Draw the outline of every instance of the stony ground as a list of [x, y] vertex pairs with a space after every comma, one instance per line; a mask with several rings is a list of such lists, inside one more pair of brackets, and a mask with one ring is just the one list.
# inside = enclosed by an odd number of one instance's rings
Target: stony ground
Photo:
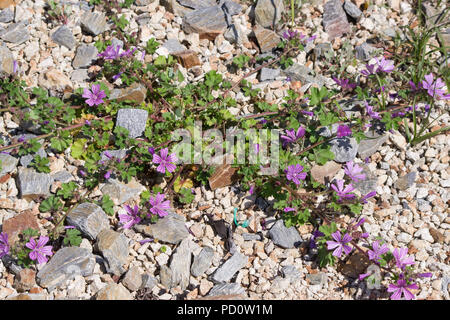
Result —
[[[313, 250], [307, 249], [312, 230], [307, 226], [288, 229], [275, 218], [269, 200], [242, 192], [237, 185], [212, 190], [207, 187], [196, 187], [194, 202], [154, 225], [125, 230], [118, 228], [117, 217], [106, 216], [99, 207], [86, 205], [78, 208], [80, 216], [87, 213], [97, 217], [103, 227], [102, 231], [85, 228], [81, 249], [70, 247], [59, 250], [46, 265], [38, 266], [38, 270], [22, 269], [4, 259], [0, 266], [0, 299], [194, 299], [207, 296], [232, 295], [236, 298], [267, 299], [385, 299], [389, 296], [381, 290], [371, 290], [356, 278], [369, 264], [355, 253], [339, 267], [317, 268]], [[418, 299], [448, 299], [450, 226], [449, 209], [450, 198], [449, 135], [441, 134], [414, 147], [409, 146], [399, 132], [389, 132], [372, 141], [353, 146], [351, 150], [338, 150], [343, 161], [328, 163], [326, 168], [316, 167], [312, 173], [318, 181], [326, 176], [343, 177], [342, 163], [349, 157], [366, 164], [365, 171], [370, 178], [356, 188], [363, 193], [376, 189], [378, 195], [364, 206], [363, 215], [366, 219], [363, 229], [373, 238], [380, 236], [392, 246], [408, 246], [420, 271], [433, 273], [432, 279], [422, 279]], [[187, 53], [195, 57], [180, 69], [189, 81], [199, 81], [208, 70], [215, 70], [236, 81], [242, 73], [230, 73], [228, 68], [233, 57], [243, 53], [252, 56], [269, 54], [284, 28], [279, 24], [277, 33], [266, 28], [272, 24], [266, 13], [268, 0], [259, 0], [255, 11], [249, 2], [224, 0], [228, 16], [213, 1], [137, 0], [133, 6], [122, 11], [130, 22], [127, 32], [138, 32], [141, 47], [152, 37], [164, 45], [152, 56], [144, 56], [148, 63], [160, 55]], [[95, 64], [98, 51], [92, 44], [102, 36], [108, 40], [108, 24], [105, 16], [86, 1], [60, 1], [73, 8], [65, 26], [47, 17], [44, 0], [21, 0], [16, 4], [12, 1], [0, 1], [0, 39], [4, 48], [0, 53], [1, 68], [5, 68], [11, 56], [17, 61], [22, 77], [30, 87], [40, 85], [55, 93], [68, 94], [77, 88], [88, 86], [89, 75], [100, 68]], [[316, 39], [294, 59], [296, 64], [288, 70], [266, 69], [248, 78], [270, 102], [280, 102], [289, 87], [298, 86], [303, 93], [312, 85], [334, 86], [332, 79], [321, 74], [324, 63], [315, 58], [328, 49], [358, 57], [358, 66], [349, 65], [346, 70], [352, 74], [360, 71], [376, 46], [367, 41], [375, 37], [389, 39], [399, 27], [410, 23], [415, 15], [407, 0], [375, 1], [363, 11], [346, 1], [345, 12], [340, 1], [315, 0], [302, 5], [296, 18], [298, 30], [309, 37], [316, 34]], [[3, 231], [16, 232], [25, 226], [35, 227], [45, 233], [49, 214], [39, 212], [37, 203], [24, 197], [25, 193], [53, 192], [63, 182], [81, 179], [77, 173], [79, 162], [68, 153], [63, 157], [41, 150], [51, 161], [51, 174], [37, 174], [27, 167], [31, 160], [24, 157], [17, 159], [3, 153], [1, 157], [0, 223]], [[137, 181], [127, 185], [112, 179], [92, 194], [92, 198], [107, 194], [114, 198], [116, 213], [124, 213], [124, 204], [135, 204], [143, 187]], [[11, 113], [5, 112], [0, 118], [0, 134], [7, 143], [27, 133], [15, 122]], [[225, 225], [210, 221], [222, 219], [233, 225], [233, 208], [238, 208], [238, 221], [250, 220], [248, 228], [237, 227], [229, 239]], [[247, 114], [253, 111], [245, 103], [247, 98], [241, 93], [230, 92], [241, 103], [230, 111], [234, 114]], [[432, 130], [450, 124], [450, 116], [446, 113]], [[274, 1], [281, 13], [287, 10], [281, 1]], [[208, 35], [219, 33], [212, 41]], [[342, 46], [347, 39], [350, 46]], [[437, 12], [443, 8], [431, 8]]]

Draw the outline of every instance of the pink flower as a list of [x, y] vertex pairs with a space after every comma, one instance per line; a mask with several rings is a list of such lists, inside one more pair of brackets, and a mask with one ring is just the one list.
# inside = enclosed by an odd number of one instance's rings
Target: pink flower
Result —
[[6, 232], [2, 232], [0, 235], [0, 258], [1, 258], [6, 255], [8, 255], [10, 251], [10, 247], [8, 241], [8, 236]]
[[424, 76], [425, 80], [423, 80], [420, 84], [423, 89], [427, 90], [428, 95], [429, 95], [434, 98], [447, 100], [450, 99], [450, 94], [444, 95], [446, 91], [442, 89], [445, 87], [445, 83], [443, 82], [441, 78], [437, 78], [434, 82], [434, 77], [432, 73], [429, 74]]
[[350, 194], [355, 188], [350, 184], [344, 187], [344, 180], [336, 180], [336, 185], [332, 184], [331, 187], [334, 191], [335, 190], [338, 196], [340, 201], [343, 199], [351, 199], [355, 197], [355, 195], [354, 194]]
[[408, 250], [408, 248], [399, 248], [401, 249], [395, 248], [393, 251], [393, 255], [396, 261], [396, 264], [398, 268], [403, 269], [408, 265], [413, 265], [414, 263], [414, 259], [413, 257], [409, 257], [407, 256]]
[[389, 73], [393, 71], [394, 69], [394, 63], [392, 60], [388, 60], [383, 57], [380, 58], [382, 59], [376, 58], [375, 59], [378, 66], [377, 72], [382, 72]]
[[100, 90], [100, 84], [93, 84], [91, 88], [92, 92], [87, 88], [84, 89], [82, 97], [87, 99], [85, 102], [90, 106], [98, 105], [104, 102], [103, 100], [106, 96], [105, 92], [102, 90]]
[[26, 247], [32, 250], [29, 254], [30, 259], [34, 261], [35, 260], [37, 260], [39, 265], [40, 264], [47, 262], [48, 260], [46, 256], [50, 256], [53, 254], [52, 251], [52, 246], [45, 246], [45, 245], [49, 240], [49, 238], [41, 235], [37, 243], [32, 237], [29, 242], [25, 244]]
[[372, 119], [376, 119], [380, 120], [381, 118], [381, 117], [378, 112], [374, 112], [373, 110], [373, 106], [370, 106], [365, 100], [365, 105], [367, 113]]
[[119, 215], [120, 223], [122, 223], [124, 229], [128, 229], [130, 228], [141, 221], [141, 219], [139, 216], [139, 209], [137, 205], [135, 205], [133, 209], [130, 206], [126, 205], [125, 208], [128, 214], [121, 214]]
[[357, 182], [366, 178], [365, 174], [361, 174], [361, 173], [363, 170], [363, 168], [358, 166], [358, 165], [353, 163], [353, 161], [350, 161], [346, 163], [346, 167], [344, 169], [345, 174], [346, 174], [355, 182]]
[[165, 199], [165, 195], [163, 194], [158, 193], [155, 197], [151, 197], [148, 202], [153, 206], [150, 210], [151, 213], [156, 215], [156, 213], [159, 217], [163, 217], [169, 214], [168, 213], [166, 210], [170, 209], [170, 202], [169, 200], [163, 201]]
[[119, 52], [121, 48], [121, 46], [119, 45], [115, 46], [113, 45], [109, 45], [111, 46], [107, 46], [107, 47], [103, 52], [98, 54], [98, 56], [102, 57], [106, 60], [114, 60], [120, 57]]
[[155, 153], [153, 155], [153, 163], [158, 164], [157, 171], [164, 174], [166, 169], [167, 169], [168, 172], [174, 172], [176, 168], [176, 164], [172, 163], [178, 161], [178, 159], [174, 153], [168, 155], [168, 148], [165, 148], [160, 151], [160, 156]]
[[304, 172], [301, 171], [305, 168], [299, 164], [295, 164], [297, 165], [290, 165], [287, 170], [285, 170], [287, 180], [293, 181], [296, 185], [299, 185], [301, 183], [300, 180], [305, 180], [307, 174]]
[[347, 136], [352, 134], [352, 132], [350, 128], [346, 125], [339, 125], [337, 131], [337, 137], [341, 138], [342, 137]]
[[305, 135], [306, 131], [304, 128], [300, 127], [299, 127], [296, 132], [294, 129], [288, 130], [286, 130], [286, 135], [282, 135], [281, 138], [283, 141], [283, 146], [287, 145], [289, 143], [294, 142], [301, 138]]
[[367, 77], [370, 75], [377, 73], [375, 71], [375, 65], [372, 65], [366, 64], [366, 70], [362, 70], [361, 73]]
[[418, 287], [415, 283], [408, 285], [405, 279], [400, 279], [397, 281], [397, 285], [391, 284], [389, 286], [387, 290], [389, 292], [393, 292], [393, 293], [390, 298], [393, 300], [400, 300], [402, 297], [403, 294], [405, 300], [411, 300], [415, 298], [414, 294], [409, 291], [408, 289], [418, 289]]
[[360, 202], [363, 203], [367, 203], [367, 199], [376, 195], [376, 191], [372, 191], [370, 192], [362, 197], [361, 196]]
[[383, 244], [381, 247], [379, 242], [377, 239], [372, 245], [372, 250], [370, 250], [368, 251], [368, 255], [369, 259], [374, 261], [378, 262], [379, 259], [381, 259], [381, 255], [384, 254], [389, 251], [389, 249], [386, 244]]
[[334, 248], [333, 255], [339, 258], [340, 258], [343, 250], [347, 255], [352, 251], [351, 247], [347, 245], [352, 239], [352, 237], [348, 234], [344, 234], [341, 239], [341, 234], [339, 230], [332, 234], [331, 233], [332, 238], [336, 241], [327, 241], [327, 249], [329, 250], [333, 250]]

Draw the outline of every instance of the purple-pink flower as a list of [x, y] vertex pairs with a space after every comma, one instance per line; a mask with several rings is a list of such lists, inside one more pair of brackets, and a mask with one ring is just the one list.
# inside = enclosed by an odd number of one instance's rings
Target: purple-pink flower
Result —
[[352, 251], [352, 247], [348, 246], [347, 243], [349, 243], [352, 239], [352, 237], [348, 234], [344, 234], [341, 238], [341, 234], [339, 230], [332, 234], [331, 233], [332, 238], [336, 241], [327, 241], [327, 249], [329, 250], [333, 250], [334, 248], [333, 255], [339, 258], [340, 258], [342, 254], [343, 250], [347, 255]]
[[90, 91], [88, 88], [84, 89], [82, 97], [87, 99], [85, 102], [90, 106], [98, 105], [104, 102], [102, 99], [106, 97], [106, 93], [102, 90], [100, 90], [100, 84], [93, 84]]
[[0, 235], [0, 258], [1, 258], [6, 255], [8, 255], [10, 251], [10, 247], [8, 241], [8, 236], [6, 232], [2, 232]]
[[366, 69], [361, 71], [362, 74], [368, 77], [368, 76], [376, 73], [375, 66], [376, 65], [372, 65], [366, 64]]
[[409, 257], [407, 256], [408, 250], [408, 248], [399, 248], [401, 249], [395, 248], [393, 251], [393, 255], [396, 261], [396, 266], [401, 269], [403, 269], [408, 265], [413, 265], [414, 263], [414, 259], [413, 257]]
[[166, 169], [170, 173], [175, 171], [176, 167], [177, 166], [173, 163], [179, 160], [178, 159], [174, 153], [173, 153], [169, 155], [168, 152], [168, 148], [163, 148], [165, 149], [160, 150], [160, 155], [159, 155], [155, 153], [153, 155], [153, 163], [158, 164], [157, 171], [164, 174]]
[[104, 174], [104, 177], [107, 181], [110, 177], [112, 172], [113, 171], [109, 170]]
[[149, 202], [152, 206], [150, 210], [151, 213], [155, 215], [157, 214], [159, 217], [163, 217], [169, 214], [166, 210], [170, 209], [170, 201], [168, 200], [164, 201], [166, 195], [158, 193], [155, 197], [150, 197]]
[[346, 163], [346, 167], [344, 169], [345, 174], [346, 174], [355, 182], [357, 182], [366, 178], [365, 174], [361, 173], [363, 170], [363, 168], [352, 162], [354, 161], [350, 161]]
[[302, 172], [304, 168], [299, 164], [295, 164], [297, 165], [290, 165], [286, 171], [285, 169], [287, 180], [292, 181], [297, 185], [298, 185], [302, 182], [299, 180], [305, 180], [307, 174], [305, 173], [307, 172]]
[[394, 69], [394, 61], [385, 59], [384, 57], [381, 57], [381, 59], [377, 58], [375, 58], [376, 62], [378, 66], [377, 72], [382, 72], [389, 73], [393, 71]]
[[355, 188], [350, 184], [346, 186], [344, 186], [344, 180], [336, 180], [336, 185], [332, 184], [331, 187], [334, 191], [335, 190], [338, 196], [340, 201], [343, 199], [351, 199], [355, 197], [355, 195], [354, 194], [350, 194]]
[[40, 264], [47, 262], [48, 260], [46, 256], [50, 256], [53, 254], [52, 251], [52, 246], [45, 246], [45, 244], [49, 241], [49, 237], [44, 236], [40, 236], [39, 240], [37, 241], [33, 238], [30, 239], [28, 243], [25, 244], [26, 247], [32, 250], [29, 254], [30, 259], [34, 261], [35, 260], [37, 260], [39, 265]]
[[136, 204], [133, 209], [130, 206], [126, 205], [125, 208], [128, 214], [119, 214], [120, 223], [122, 223], [124, 229], [128, 229], [130, 228], [141, 221], [141, 219], [139, 215], [139, 208]]
[[372, 197], [376, 195], [376, 191], [372, 191], [370, 192], [362, 197], [361, 196], [360, 202], [363, 203], [367, 203], [367, 199]]
[[444, 95], [446, 91], [443, 88], [445, 87], [445, 83], [443, 82], [441, 78], [436, 78], [438, 79], [434, 80], [434, 76], [431, 72], [430, 74], [424, 76], [425, 80], [423, 80], [420, 84], [423, 89], [427, 90], [428, 95], [429, 95], [434, 98], [447, 100], [450, 99], [450, 94]]
[[389, 249], [386, 244], [383, 244], [381, 247], [379, 242], [378, 240], [372, 243], [372, 250], [370, 250], [368, 251], [368, 255], [369, 259], [374, 261], [378, 262], [379, 259], [381, 259], [381, 255], [384, 254], [389, 251]]
[[293, 30], [295, 31], [291, 30], [286, 30], [282, 35], [283, 38], [287, 40], [290, 40], [297, 37], [299, 35], [298, 32], [299, 31]]
[[349, 79], [339, 79], [335, 77], [332, 77], [332, 78], [335, 82], [337, 84], [342, 87], [343, 90], [352, 90], [356, 87], [356, 83], [349, 83]]
[[352, 134], [352, 132], [350, 128], [346, 125], [339, 125], [337, 131], [337, 137], [341, 138], [342, 137], [347, 136]]
[[294, 142], [301, 138], [305, 135], [306, 131], [303, 127], [300, 126], [296, 131], [294, 129], [288, 130], [286, 130], [286, 135], [282, 135], [281, 138], [283, 141], [283, 146], [288, 145], [286, 144]]
[[393, 293], [390, 298], [393, 300], [400, 300], [403, 296], [405, 300], [411, 300], [415, 298], [414, 294], [407, 289], [418, 289], [418, 287], [415, 283], [408, 285], [405, 279], [399, 279], [396, 285], [392, 284], [390, 284], [387, 290], [388, 292], [392, 292]]
[[381, 117], [378, 112], [374, 112], [373, 110], [373, 106], [371, 106], [366, 102], [368, 101], [365, 101], [365, 105], [367, 113], [372, 119], [376, 119], [380, 120], [381, 118]]

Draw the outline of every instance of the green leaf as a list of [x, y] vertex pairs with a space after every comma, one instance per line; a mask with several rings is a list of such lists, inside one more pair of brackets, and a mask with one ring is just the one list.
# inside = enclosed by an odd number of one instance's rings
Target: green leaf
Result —
[[113, 206], [114, 208], [114, 203], [109, 196], [110, 195], [104, 195], [102, 198], [101, 202], [101, 206], [102, 208], [108, 215], [112, 216], [114, 215], [114, 211]]
[[50, 211], [55, 212], [59, 210], [63, 205], [57, 196], [51, 196], [41, 202], [39, 206], [40, 213], [41, 212], [46, 212]]
[[79, 230], [75, 229], [66, 229], [66, 233], [63, 241], [64, 245], [70, 244], [72, 246], [78, 246], [80, 245], [82, 241], [82, 237], [79, 235], [81, 234]]
[[85, 145], [87, 141], [87, 139], [81, 138], [82, 139], [78, 139], [72, 144], [71, 151], [71, 156], [76, 159], [81, 159], [81, 157], [84, 152]]

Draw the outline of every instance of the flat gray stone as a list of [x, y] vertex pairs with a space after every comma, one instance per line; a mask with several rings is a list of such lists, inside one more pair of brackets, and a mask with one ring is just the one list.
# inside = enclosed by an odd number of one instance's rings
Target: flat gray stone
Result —
[[14, 20], [14, 12], [10, 8], [6, 8], [0, 11], [0, 22], [2, 23], [6, 23], [10, 22]]
[[212, 6], [205, 8], [201, 8], [185, 14], [183, 18], [183, 22], [182, 27], [185, 33], [197, 33], [216, 34], [220, 34], [224, 32], [227, 27], [227, 23], [225, 19], [225, 14], [222, 9], [218, 6]]
[[367, 165], [363, 164], [359, 164], [359, 166], [363, 168], [363, 169], [362, 173], [365, 174], [365, 179], [357, 182], [352, 182], [352, 185], [364, 195], [368, 194], [369, 192], [376, 191], [377, 185], [377, 178], [375, 174], [371, 172]]
[[281, 40], [280, 36], [278, 34], [271, 30], [264, 28], [260, 25], [256, 25], [256, 26], [253, 30], [253, 32], [255, 36], [262, 53], [269, 52], [273, 50], [273, 49], [277, 47]]
[[126, 156], [127, 150], [123, 149], [119, 149], [121, 150], [111, 150], [103, 151], [101, 154], [101, 161], [107, 161], [110, 159], [104, 154], [107, 152], [108, 152], [110, 156], [121, 160], [122, 159]]
[[108, 273], [111, 273], [115, 275], [122, 275], [125, 271], [123, 266], [127, 261], [129, 251], [128, 246], [129, 241], [127, 237], [121, 233], [108, 229], [104, 229], [100, 231], [97, 237], [97, 241], [95, 245], [95, 249], [101, 253], [107, 264], [106, 268]]
[[295, 227], [286, 228], [284, 221], [280, 219], [271, 228], [268, 233], [274, 244], [286, 249], [291, 248], [298, 247], [302, 241], [302, 239], [298, 231]]
[[20, 44], [30, 39], [30, 35], [25, 25], [21, 23], [13, 23], [8, 26], [5, 30], [1, 31], [1, 35], [0, 38], [5, 41], [8, 42], [16, 44]]
[[313, 50], [316, 58], [324, 57], [326, 53], [331, 52], [333, 52], [333, 49], [331, 43], [321, 43], [317, 45], [316, 45]]
[[76, 43], [76, 40], [71, 30], [65, 25], [64, 25], [60, 27], [51, 35], [53, 41], [57, 43], [66, 47], [71, 50], [75, 47]]
[[306, 280], [308, 280], [311, 286], [312, 285], [321, 285], [321, 286], [325, 285], [328, 279], [328, 277], [326, 273], [320, 272], [319, 273], [313, 274], [307, 274], [306, 276]]
[[242, 10], [242, 6], [238, 3], [230, 0], [225, 0], [223, 3], [222, 8], [225, 12], [226, 9], [229, 15], [230, 14], [231, 16], [239, 14]]
[[222, 284], [217, 284], [209, 291], [207, 296], [211, 296], [230, 295], [236, 295], [245, 294], [245, 290], [240, 284], [236, 283], [220, 283]]
[[56, 172], [51, 174], [51, 175], [55, 182], [56, 181], [61, 181], [62, 183], [66, 183], [72, 180], [74, 180], [74, 177], [69, 172], [65, 170], [63, 170]]
[[95, 259], [91, 252], [87, 249], [76, 247], [63, 247], [56, 252], [51, 258], [49, 262], [37, 273], [37, 281], [39, 285], [51, 291], [55, 288], [66, 284], [66, 281], [73, 279], [76, 275], [89, 276], [93, 274], [95, 263]]
[[169, 214], [163, 218], [159, 219], [155, 224], [145, 225], [136, 225], [135, 228], [137, 231], [143, 233], [148, 236], [159, 240], [159, 241], [173, 244], [177, 244], [190, 235], [186, 227], [184, 217], [172, 212], [169, 212]]
[[397, 180], [394, 184], [394, 186], [398, 189], [403, 191], [409, 188], [414, 184], [416, 177], [417, 173], [414, 171], [413, 171], [397, 179]]
[[354, 160], [358, 151], [358, 144], [355, 138], [346, 136], [346, 137], [332, 139], [329, 143], [331, 146], [330, 151], [334, 153], [335, 156], [334, 161], [341, 163], [343, 163]]
[[102, 193], [110, 196], [110, 197], [114, 202], [115, 204], [119, 205], [133, 198], [138, 196], [145, 188], [134, 179], [133, 179], [127, 184], [123, 183], [116, 179], [110, 178], [107, 183], [104, 184], [101, 188]]
[[208, 269], [211, 266], [214, 255], [214, 250], [210, 247], [207, 247], [207, 246], [202, 249], [198, 255], [194, 256], [193, 262], [191, 268], [191, 273], [194, 277], [198, 277], [204, 274]]
[[379, 150], [380, 147], [386, 142], [388, 138], [386, 134], [381, 135], [377, 133], [374, 131], [369, 131], [364, 134], [371, 139], [365, 139], [361, 140], [359, 145], [358, 148], [358, 154], [360, 158], [364, 160], [368, 157], [369, 157]]
[[0, 153], [0, 177], [6, 174], [11, 172], [15, 169], [17, 165], [19, 160], [16, 158], [8, 154], [2, 153]]
[[186, 50], [186, 48], [176, 39], [169, 39], [161, 46], [164, 47], [169, 50], [169, 54], [172, 54]]
[[135, 266], [132, 266], [127, 272], [124, 277], [122, 281], [122, 283], [125, 287], [131, 291], [136, 291], [141, 288], [142, 284], [142, 277], [140, 273], [139, 267]]
[[14, 57], [12, 53], [6, 45], [2, 45], [1, 47], [0, 45], [0, 74], [5, 74], [9, 75], [13, 73], [14, 69]]
[[265, 28], [269, 28], [274, 25], [276, 26], [280, 22], [282, 15], [285, 10], [284, 5], [282, 0], [258, 0], [255, 7], [254, 12], [255, 18], [255, 22]]
[[142, 274], [142, 284], [141, 288], [146, 288], [150, 290], [154, 288], [158, 283], [157, 279], [153, 276], [148, 274], [144, 274], [143, 276]]
[[133, 109], [120, 109], [117, 115], [116, 126], [120, 126], [127, 129], [129, 132], [129, 137], [136, 138], [143, 134], [145, 130], [148, 113], [146, 110], [140, 109]]
[[160, 0], [160, 5], [164, 7], [165, 7], [166, 10], [170, 12], [180, 16], [183, 17], [185, 14], [193, 11], [193, 9], [183, 6], [176, 1], [178, 0]]
[[86, 81], [89, 79], [88, 70], [86, 69], [77, 69], [73, 71], [71, 75], [71, 81], [74, 82], [81, 83]]
[[[144, 84], [135, 82], [128, 87], [119, 89], [115, 89], [111, 90], [109, 100], [116, 100], [117, 102], [121, 102], [127, 100], [133, 101], [140, 105], [144, 101], [146, 97], [147, 89]], [[136, 110], [141, 110], [140, 108]]]
[[66, 220], [68, 224], [74, 226], [81, 231], [83, 235], [87, 236], [89, 239], [94, 240], [97, 236], [101, 230], [110, 228], [109, 220], [107, 216], [101, 207], [92, 203], [86, 202], [76, 206], [67, 216]]
[[44, 148], [40, 148], [35, 154], [31, 154], [25, 155], [20, 158], [20, 162], [21, 166], [26, 167], [28, 167], [31, 163], [36, 155], [38, 155], [42, 158], [46, 158], [47, 157], [47, 153], [45, 152]]
[[44, 173], [37, 173], [34, 169], [24, 168], [19, 168], [18, 172], [17, 181], [18, 187], [20, 191], [21, 197], [25, 197], [30, 196], [32, 197], [37, 196], [46, 196], [50, 195], [50, 187], [53, 182], [53, 179], [50, 174]]
[[78, 46], [76, 54], [72, 62], [72, 65], [75, 69], [89, 67], [91, 64], [93, 60], [97, 59], [98, 51], [98, 50], [95, 46], [91, 45], [87, 45], [81, 44], [83, 45]]
[[377, 50], [369, 44], [365, 42], [364, 43], [360, 45], [355, 47], [355, 51], [356, 51], [355, 55], [358, 60], [365, 61], [369, 61], [371, 58], [373, 52]]
[[216, 270], [212, 277], [212, 280], [217, 283], [228, 282], [234, 275], [234, 274], [246, 265], [248, 261], [248, 257], [238, 252], [236, 252]]
[[260, 234], [248, 233], [243, 233], [242, 236], [245, 242], [246, 241], [259, 241], [263, 240], [262, 236]]
[[324, 6], [322, 23], [325, 30], [328, 33], [330, 41], [331, 40], [337, 37], [341, 37], [342, 35], [351, 31], [350, 26], [348, 22], [347, 16], [343, 8], [341, 0], [329, 0]]
[[301, 65], [296, 63], [291, 66], [285, 70], [282, 71], [282, 74], [291, 78], [291, 80], [298, 81], [303, 82], [301, 83], [311, 82], [314, 77], [311, 75], [312, 71], [313, 70], [303, 65]]
[[259, 76], [260, 81], [273, 80], [280, 75], [280, 69], [264, 68], [262, 68]]
[[209, 7], [214, 6], [216, 5], [216, 1], [212, 0], [177, 0], [178, 3], [183, 6], [186, 7], [193, 9], [197, 9]]
[[172, 272], [170, 268], [166, 265], [162, 265], [160, 269], [160, 282], [164, 287], [168, 289], [172, 288]]
[[287, 265], [289, 266], [285, 266], [281, 269], [281, 273], [284, 278], [290, 279], [291, 283], [298, 281], [301, 277], [301, 273], [300, 272], [296, 267], [292, 265]]
[[104, 13], [94, 12], [88, 12], [84, 14], [83, 14], [81, 18], [81, 25], [82, 29], [91, 34], [95, 36], [96, 36], [102, 33], [108, 29], [108, 26], [106, 21], [106, 17]]
[[180, 286], [183, 291], [188, 287], [189, 283], [190, 275], [191, 255], [192, 251], [191, 240], [187, 239], [183, 239], [172, 255], [171, 258], [170, 268], [172, 272], [172, 287]]
[[346, 13], [351, 17], [357, 21], [359, 21], [360, 20], [362, 15], [362, 11], [352, 2], [348, 0], [346, 0], [343, 7]]

